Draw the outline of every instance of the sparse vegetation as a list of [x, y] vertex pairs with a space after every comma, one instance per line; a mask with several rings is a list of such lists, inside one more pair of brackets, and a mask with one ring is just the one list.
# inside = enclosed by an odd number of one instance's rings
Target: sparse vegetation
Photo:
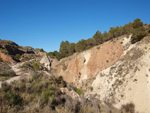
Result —
[[0, 64], [0, 80], [2, 80], [2, 81], [14, 76], [16, 76], [15, 72], [14, 72], [8, 64], [4, 63], [5, 64]]
[[[28, 80], [25, 79], [20, 82], [16, 82], [11, 85], [5, 84], [7, 83], [2, 84], [2, 89], [0, 91], [0, 96], [3, 100], [2, 104], [6, 104], [5, 108], [3, 112], [5, 112], [9, 111], [9, 109], [20, 110], [21, 110], [21, 106], [19, 105], [27, 105], [32, 102], [35, 104], [36, 102], [36, 96], [38, 96], [42, 98], [41, 102], [47, 104], [49, 103], [49, 99], [50, 97], [53, 98], [51, 104], [55, 104], [54, 100], [57, 96], [61, 94], [59, 88], [60, 84], [62, 84], [63, 83], [61, 78], [57, 78], [53, 77], [49, 78], [48, 80], [40, 77], [40, 75], [36, 75], [36, 78], [34, 75], [32, 79]], [[18, 108], [16, 109], [16, 106], [18, 106]]]
[[[34, 76], [30, 79], [24, 79], [23, 78], [21, 82], [15, 82], [10, 85], [5, 83], [2, 84], [2, 88], [0, 90], [0, 99], [2, 100], [0, 105], [1, 109], [1, 112], [30, 112], [45, 112], [43, 113], [50, 112], [58, 112], [69, 113], [67, 112], [76, 113], [89, 113], [91, 112], [100, 113], [104, 110], [100, 107], [101, 102], [99, 100], [92, 98], [88, 100], [81, 96], [81, 101], [77, 100], [79, 99], [74, 99], [65, 93], [62, 93], [60, 90], [61, 87], [65, 87], [69, 88], [70, 86], [66, 84], [62, 77], [47, 77], [40, 74], [36, 74], [38, 75]], [[81, 94], [83, 93], [81, 89], [76, 89], [77, 94]]]
[[[105, 113], [105, 105], [102, 106], [102, 103], [98, 100], [92, 97], [88, 99], [87, 99], [82, 95], [84, 94], [83, 90], [76, 87], [72, 85], [72, 86], [68, 84], [64, 81], [62, 76], [58, 77], [51, 77], [43, 75], [42, 73], [37, 72], [29, 79], [22, 78], [20, 81], [14, 82], [11, 84], [2, 83], [2, 87], [0, 90], [0, 99], [2, 100], [0, 106], [2, 108], [2, 112], [44, 112], [42, 113], [51, 112], [58, 112], [69, 113], [67, 112], [74, 113], [89, 113], [93, 112], [96, 113], [100, 113], [104, 112]], [[74, 90], [79, 96], [80, 100], [76, 98], [75, 100], [73, 97], [68, 95], [68, 93], [62, 93], [60, 89], [61, 88], [67, 88], [69, 92], [70, 91]], [[114, 113], [121, 111], [119, 110], [118, 110], [111, 106], [111, 104], [108, 106], [109, 112]], [[93, 89], [93, 87], [90, 87], [91, 92]], [[127, 107], [125, 113], [128, 112]], [[123, 109], [125, 110], [125, 106]]]

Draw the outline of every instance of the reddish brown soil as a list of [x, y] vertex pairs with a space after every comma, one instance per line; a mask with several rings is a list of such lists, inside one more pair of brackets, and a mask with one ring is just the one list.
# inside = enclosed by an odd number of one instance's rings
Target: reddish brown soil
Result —
[[[110, 66], [120, 59], [123, 55], [124, 50], [119, 40], [115, 41], [110, 41], [99, 46], [95, 47], [85, 52], [92, 54], [86, 66], [84, 63], [85, 58], [84, 57], [84, 53], [80, 53], [77, 57], [70, 57], [66, 58], [59, 63], [61, 64], [55, 67], [56, 71], [52, 74], [59, 76], [63, 76], [66, 81], [70, 82], [77, 83], [78, 81], [81, 77], [82, 76], [86, 75], [87, 77], [88, 78], [94, 75]], [[86, 72], [85, 70], [83, 74], [81, 71], [84, 67], [84, 70], [86, 67]], [[64, 71], [64, 66], [66, 66], [66, 68]]]

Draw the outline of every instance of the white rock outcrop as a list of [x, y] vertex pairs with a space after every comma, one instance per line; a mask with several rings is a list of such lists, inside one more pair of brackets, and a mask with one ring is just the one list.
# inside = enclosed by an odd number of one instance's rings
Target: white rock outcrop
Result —
[[42, 65], [43, 63], [45, 68], [46, 67], [49, 71], [51, 68], [52, 60], [49, 56], [45, 55], [44, 55], [40, 62]]
[[119, 60], [114, 64], [107, 68], [99, 72], [96, 76], [91, 85], [92, 89], [92, 91], [90, 90], [85, 93], [85, 96], [89, 97], [96, 94], [96, 98], [100, 99], [99, 100], [108, 102], [113, 104], [113, 106], [119, 109], [120, 109], [122, 105], [125, 105], [129, 103], [133, 103], [135, 106], [135, 111], [141, 113], [150, 113], [150, 106], [149, 108], [150, 102], [150, 62], [150, 37], [145, 37], [142, 41], [135, 44], [130, 45], [124, 52], [125, 52], [124, 57]]

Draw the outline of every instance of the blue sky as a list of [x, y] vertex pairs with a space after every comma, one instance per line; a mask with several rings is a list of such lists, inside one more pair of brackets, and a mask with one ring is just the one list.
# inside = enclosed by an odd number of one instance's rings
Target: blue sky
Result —
[[60, 42], [67, 40], [70, 42], [77, 42], [82, 39], [91, 38], [97, 30], [104, 31], [108, 31], [110, 27], [114, 26], [112, 27], [123, 25], [139, 17], [144, 23], [150, 23], [150, 10], [149, 8], [150, 0], [0, 0], [0, 39], [11, 40], [22, 46], [31, 46], [34, 48], [42, 48], [48, 52], [50, 51], [59, 50]]

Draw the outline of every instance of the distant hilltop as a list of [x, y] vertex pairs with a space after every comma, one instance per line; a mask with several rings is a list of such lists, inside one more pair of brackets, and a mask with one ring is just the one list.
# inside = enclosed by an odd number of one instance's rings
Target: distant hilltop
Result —
[[35, 49], [29, 46], [23, 47], [24, 46], [19, 46], [19, 45], [12, 41], [6, 40], [0, 40], [0, 59], [7, 62], [17, 62], [21, 60], [31, 59], [28, 57], [35, 57], [37, 55], [44, 55], [47, 53], [42, 49]]

